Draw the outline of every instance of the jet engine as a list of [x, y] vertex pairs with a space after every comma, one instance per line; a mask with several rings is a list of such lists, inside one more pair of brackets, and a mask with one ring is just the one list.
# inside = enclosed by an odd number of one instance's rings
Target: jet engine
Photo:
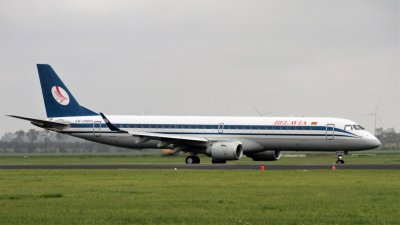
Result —
[[261, 152], [250, 154], [252, 155], [246, 155], [251, 158], [255, 161], [274, 161], [280, 159], [281, 155], [281, 152], [277, 150], [271, 150], [267, 151]]
[[242, 157], [243, 153], [243, 148], [241, 144], [236, 142], [216, 142], [207, 148], [206, 153], [207, 155], [212, 157], [213, 160], [218, 160], [222, 161], [231, 160], [238, 160]]

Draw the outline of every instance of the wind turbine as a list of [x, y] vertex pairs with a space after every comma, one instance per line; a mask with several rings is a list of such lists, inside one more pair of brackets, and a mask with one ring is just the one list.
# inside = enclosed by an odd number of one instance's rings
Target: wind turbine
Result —
[[374, 112], [369, 114], [363, 115], [366, 116], [374, 116], [374, 133], [376, 133], [377, 125], [377, 121], [378, 121], [382, 124], [380, 125], [384, 125], [383, 121], [382, 121], [378, 115], [378, 111], [381, 103], [381, 101], [380, 101], [375, 108]]
[[157, 105], [152, 105], [144, 114], [144, 115], [148, 115], [152, 110], [153, 112], [153, 110], [156, 106]]
[[146, 111], [141, 113], [141, 115], [149, 115], [150, 112], [153, 111], [154, 108], [156, 108], [156, 105], [153, 105], [146, 110]]
[[265, 112], [263, 113], [259, 111], [255, 105], [252, 105], [253, 108], [260, 117], [263, 117], [269, 114], [275, 113], [271, 111], [272, 112]]

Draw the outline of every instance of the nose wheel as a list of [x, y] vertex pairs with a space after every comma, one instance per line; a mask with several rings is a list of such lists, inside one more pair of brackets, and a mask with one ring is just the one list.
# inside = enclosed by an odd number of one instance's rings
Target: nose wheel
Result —
[[345, 162], [343, 157], [344, 156], [339, 154], [337, 157], [336, 165], [337, 164], [344, 164]]
[[188, 165], [191, 164], [200, 164], [200, 158], [198, 156], [194, 155], [189, 155], [191, 156], [187, 156], [185, 161], [187, 165], [188, 163]]

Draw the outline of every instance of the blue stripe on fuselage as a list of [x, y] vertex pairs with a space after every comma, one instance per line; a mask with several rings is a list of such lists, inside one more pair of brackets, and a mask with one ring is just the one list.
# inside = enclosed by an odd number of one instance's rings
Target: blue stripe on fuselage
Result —
[[[232, 130], [251, 131], [258, 131], [262, 130], [269, 131], [326, 131], [328, 127], [324, 126], [287, 126], [265, 125], [225, 125], [223, 130], [226, 131]], [[198, 130], [214, 130], [218, 129], [218, 125], [189, 124], [113, 124], [117, 127], [122, 129], [126, 128], [131, 129], [161, 129]], [[160, 132], [160, 131], [156, 133], [177, 134], [217, 134], [240, 135], [272, 135], [303, 136], [324, 136], [327, 134], [283, 134], [265, 133], [261, 134], [257, 133], [216, 133], [194, 132]], [[359, 137], [352, 133], [338, 128], [334, 128], [334, 132], [340, 132], [351, 135], [352, 136], [344, 135], [339, 135], [335, 133], [334, 136], [355, 137]], [[69, 126], [72, 128], [93, 128], [93, 124], [78, 124], [74, 123]], [[265, 129], [244, 129], [247, 127], [252, 127], [263, 128]], [[107, 128], [107, 124], [101, 123], [101, 128]], [[152, 132], [151, 130], [146, 132]]]

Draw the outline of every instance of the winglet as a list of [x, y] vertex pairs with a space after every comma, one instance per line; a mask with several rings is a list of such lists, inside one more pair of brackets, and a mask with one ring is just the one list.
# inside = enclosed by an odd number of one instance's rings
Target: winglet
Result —
[[105, 122], [107, 126], [110, 130], [119, 132], [123, 133], [127, 133], [129, 132], [120, 129], [115, 126], [108, 120], [104, 114], [100, 112], [101, 113], [99, 113]]

